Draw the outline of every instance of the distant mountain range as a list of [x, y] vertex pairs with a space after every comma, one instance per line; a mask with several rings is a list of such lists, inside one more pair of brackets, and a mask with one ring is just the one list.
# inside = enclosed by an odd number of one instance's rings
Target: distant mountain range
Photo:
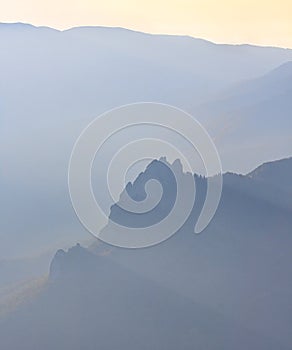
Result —
[[[204, 196], [205, 186], [204, 179], [197, 177], [198, 201], [187, 223], [171, 239], [151, 248], [133, 250], [117, 248], [104, 244], [95, 244], [88, 250], [78, 245], [65, 252], [59, 249], [51, 264], [49, 282], [33, 301], [20, 307], [0, 322], [1, 344], [5, 350], [29, 350], [33, 348], [48, 350], [99, 349], [194, 349], [243, 349], [260, 350], [274, 349], [287, 350], [291, 348], [291, 308], [292, 278], [291, 273], [292, 253], [292, 203], [291, 188], [292, 158], [264, 164], [246, 176], [229, 173], [225, 174], [222, 198], [217, 212], [209, 227], [198, 236], [193, 234], [193, 227]], [[140, 197], [144, 190], [144, 180], [149, 175], [158, 177], [163, 169], [159, 161], [151, 163], [130, 190], [132, 195]], [[124, 214], [112, 208], [116, 215]]]
[[[221, 90], [244, 80], [258, 78], [288, 61], [292, 61], [292, 50], [268, 47], [260, 47], [248, 45], [219, 45], [204, 40], [184, 36], [152, 35], [119, 28], [93, 27], [79, 27], [68, 30], [61, 31], [18, 23], [20, 24], [0, 24], [1, 52], [0, 65], [3, 69], [1, 99], [5, 104], [7, 114], [14, 107], [19, 114], [21, 106], [26, 108], [22, 110], [23, 115], [37, 118], [36, 112], [47, 115], [56, 120], [63, 116], [88, 119], [93, 115], [122, 104], [140, 101], [155, 101], [173, 104], [193, 112], [192, 107], [208, 98]], [[18, 99], [19, 106], [11, 105], [12, 100]]]
[[3, 214], [0, 225], [0, 259], [7, 259], [39, 254], [48, 247], [68, 246], [78, 239], [87, 238], [86, 231], [81, 229], [71, 206], [67, 188], [67, 173], [68, 163], [74, 142], [86, 125], [102, 112], [114, 107], [132, 102], [149, 101], [168, 103], [190, 112], [206, 126], [219, 150], [223, 163], [224, 171], [247, 173], [265, 161], [291, 156], [292, 148], [289, 132], [291, 125], [291, 70], [292, 50], [286, 49], [245, 45], [219, 45], [204, 40], [183, 36], [153, 35], [131, 31], [122, 28], [80, 27], [63, 31], [17, 23], [13, 24], [0, 24], [0, 68], [1, 72], [0, 91], [0, 116], [1, 120], [0, 137], [0, 153], [2, 168], [0, 178], [2, 186]]
[[[223, 159], [223, 163], [229, 164], [229, 169], [239, 170], [244, 172], [246, 166], [252, 168], [256, 166], [259, 158], [267, 160], [280, 158], [284, 156], [290, 156], [292, 144], [291, 137], [292, 121], [291, 117], [292, 105], [292, 60], [273, 70], [264, 76], [254, 79], [245, 81], [238, 84], [218, 95], [214, 100], [204, 104], [198, 109], [198, 114], [210, 127], [209, 132], [214, 136], [215, 142]], [[240, 161], [234, 157], [235, 153], [240, 155]]]

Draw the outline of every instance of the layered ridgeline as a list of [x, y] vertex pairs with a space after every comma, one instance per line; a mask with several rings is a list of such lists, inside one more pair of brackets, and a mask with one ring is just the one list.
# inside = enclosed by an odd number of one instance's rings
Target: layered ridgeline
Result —
[[[178, 233], [166, 241], [151, 248], [132, 250], [118, 248], [99, 243], [86, 250], [78, 245], [66, 251], [58, 251], [51, 264], [50, 275], [47, 285], [30, 304], [24, 305], [2, 321], [0, 329], [1, 346], [6, 350], [55, 349], [152, 349], [245, 349], [258, 350], [291, 349], [291, 308], [292, 278], [291, 273], [292, 253], [292, 203], [290, 179], [292, 174], [292, 158], [265, 164], [247, 176], [228, 173], [224, 177], [223, 195], [217, 213], [208, 228], [200, 235], [193, 235], [193, 225], [201, 205], [200, 199], [189, 220]], [[168, 179], [163, 163], [154, 160], [129, 188], [129, 193], [137, 199], [145, 197], [145, 181], [150, 178]], [[204, 196], [205, 180], [196, 176], [198, 196]], [[114, 206], [111, 215], [117, 219], [128, 221], [129, 217], [122, 219], [123, 213]], [[158, 216], [169, 209], [164, 206], [160, 206]]]
[[206, 126], [217, 146], [223, 162], [224, 171], [248, 172], [264, 161], [282, 158], [292, 154], [290, 131], [291, 89], [290, 66], [284, 64], [292, 60], [292, 50], [244, 45], [219, 45], [199, 39], [183, 36], [151, 35], [118, 28], [86, 27], [62, 31], [22, 24], [0, 24], [0, 56], [1, 78], [0, 86], [1, 142], [0, 153], [2, 169], [0, 176], [4, 206], [0, 226], [0, 260], [38, 255], [49, 247], [67, 246], [85, 236], [72, 210], [67, 189], [67, 174], [68, 162], [74, 143], [85, 126], [102, 112], [124, 104], [145, 101], [168, 103], [190, 112]]
[[[229, 164], [228, 168], [245, 173], [246, 168], [254, 168], [258, 163], [259, 157], [266, 160], [273, 159], [277, 159], [290, 156], [292, 151], [292, 141], [291, 137], [292, 121], [291, 117], [292, 103], [292, 61], [286, 63], [266, 74], [258, 78], [244, 81], [221, 93], [207, 103], [202, 104], [198, 109], [198, 113], [204, 122], [208, 127], [209, 132], [214, 136], [215, 142], [222, 156], [223, 165]], [[240, 155], [240, 160], [233, 155]]]

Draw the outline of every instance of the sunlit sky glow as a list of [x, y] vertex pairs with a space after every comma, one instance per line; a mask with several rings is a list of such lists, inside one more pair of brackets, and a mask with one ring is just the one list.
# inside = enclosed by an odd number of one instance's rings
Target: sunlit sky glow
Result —
[[64, 29], [75, 26], [86, 25], [109, 26], [119, 26], [146, 32], [174, 34], [184, 34], [207, 39], [215, 42], [234, 43], [246, 43], [286, 47], [292, 48], [292, 0], [280, 0], [276, 1], [266, 0], [179, 0], [101, 0], [0, 0], [0, 22], [22, 22], [53, 27], [59, 29]]

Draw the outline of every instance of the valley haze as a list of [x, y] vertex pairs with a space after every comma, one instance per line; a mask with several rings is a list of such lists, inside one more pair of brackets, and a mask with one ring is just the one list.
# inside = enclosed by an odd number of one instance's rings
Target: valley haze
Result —
[[[77, 27], [61, 30], [22, 23], [0, 23], [0, 157], [1, 161], [0, 280], [0, 350], [81, 350], [183, 349], [222, 350], [292, 350], [292, 274], [292, 136], [292, 49], [246, 45], [219, 44], [188, 36], [149, 34], [117, 27]], [[99, 228], [102, 235], [111, 234], [115, 228], [111, 221], [133, 228], [149, 226], [167, 216], [175, 200], [178, 189], [173, 177], [175, 171], [186, 192], [189, 179], [196, 184], [196, 200], [186, 221], [172, 237], [154, 247], [134, 250], [115, 247], [95, 239], [80, 223], [72, 207], [68, 186], [68, 168], [72, 149], [81, 132], [98, 116], [114, 108], [140, 102], [151, 102], [174, 106], [186, 112], [199, 121], [209, 134], [221, 158], [223, 170], [223, 186], [221, 199], [214, 218], [200, 236], [193, 233], [207, 193], [207, 182], [203, 156], [194, 173], [185, 172], [183, 160], [160, 158], [141, 163], [127, 175], [119, 199], [108, 206], [109, 224]], [[101, 178], [108, 170], [102, 168], [106, 158], [115, 153], [133, 136], [164, 138], [186, 151], [186, 142], [161, 131], [143, 126], [139, 129], [128, 129], [110, 145], [105, 144], [100, 157], [94, 160], [92, 168], [92, 191], [105, 203]], [[155, 178], [165, 190], [157, 206], [145, 214], [125, 210], [120, 206], [127, 195], [138, 202], [147, 199], [147, 183]]]

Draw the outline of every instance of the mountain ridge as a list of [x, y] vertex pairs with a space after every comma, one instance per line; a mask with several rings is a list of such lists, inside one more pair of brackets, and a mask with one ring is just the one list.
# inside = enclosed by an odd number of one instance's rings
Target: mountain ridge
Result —
[[[209, 126], [203, 114], [195, 107], [232, 84], [248, 78], [258, 77], [292, 58], [292, 51], [245, 47], [229, 47], [210, 45], [185, 38], [134, 35], [130, 33], [102, 35], [90, 34], [91, 30], [80, 33], [40, 30], [19, 30], [17, 25], [8, 25], [6, 30], [0, 30], [0, 66], [2, 73], [0, 85], [1, 117], [1, 143], [0, 154], [5, 171], [1, 173], [1, 182], [5, 184], [3, 198], [6, 203], [0, 233], [2, 240], [0, 257], [25, 255], [46, 249], [46, 245], [58, 247], [57, 242], [74, 243], [81, 230], [72, 212], [67, 190], [67, 166], [73, 146], [80, 133], [96, 116], [118, 106], [141, 101], [149, 101], [173, 105], [195, 116], [212, 136], [223, 160], [224, 171], [247, 172], [263, 160], [277, 158], [291, 154], [290, 139], [282, 137], [270, 147], [270, 129], [260, 113], [258, 119], [261, 126], [256, 139], [257, 143], [250, 145], [248, 139], [254, 131], [239, 123], [237, 134], [230, 138], [226, 133], [227, 125], [221, 123]], [[53, 227], [49, 234], [43, 230], [44, 223], [50, 227], [53, 221]], [[277, 115], [278, 120], [287, 116], [282, 108]], [[240, 142], [245, 149], [235, 147], [236, 142]], [[27, 197], [35, 199], [27, 206]], [[285, 98], [287, 107], [290, 100], [288, 94]], [[224, 141], [222, 147], [217, 143], [220, 138]], [[20, 234], [25, 226], [27, 234]], [[287, 128], [282, 127], [283, 133], [287, 133]], [[16, 215], [19, 221], [13, 220]], [[277, 133], [281, 126], [279, 122]], [[252, 148], [257, 146], [257, 152]], [[269, 105], [268, 112], [272, 111]]]
[[[282, 161], [270, 163], [268, 167], [276, 167], [279, 175], [272, 187], [247, 175], [225, 174], [222, 198], [216, 214], [210, 224], [201, 235], [193, 235], [193, 227], [197, 212], [193, 210], [191, 219], [174, 235], [166, 241], [150, 248], [138, 249], [124, 249], [97, 242], [87, 249], [78, 244], [66, 251], [58, 250], [51, 263], [48, 283], [30, 304], [22, 305], [5, 319], [1, 321], [0, 336], [6, 350], [29, 350], [33, 348], [64, 350], [80, 349], [93, 350], [99, 345], [102, 349], [109, 350], [116, 348], [152, 350], [183, 348], [187, 350], [197, 348], [214, 350], [223, 349], [229, 350], [240, 349], [262, 350], [273, 349], [289, 350], [291, 345], [290, 312], [292, 245], [292, 206], [291, 197], [287, 191], [279, 193], [276, 186], [282, 168], [284, 173], [288, 170], [292, 175], [292, 158], [283, 161], [290, 163], [288, 168], [284, 166]], [[138, 199], [143, 197], [143, 176], [130, 190]], [[164, 174], [164, 170], [156, 160], [146, 171], [155, 176], [154, 167]], [[204, 179], [199, 177], [198, 190], [201, 198], [204, 194]]]
[[79, 29], [91, 29], [96, 30], [94, 29], [109, 30], [119, 30], [152, 36], [169, 37], [175, 37], [193, 39], [198, 41], [207, 42], [205, 43], [221, 46], [230, 46], [241, 47], [239, 46], [248, 47], [253, 47], [273, 49], [292, 50], [292, 48], [284, 47], [269, 45], [261, 45], [246, 43], [229, 43], [215, 42], [211, 40], [190, 35], [186, 34], [178, 34], [156, 33], [146, 32], [129, 28], [118, 26], [110, 26], [90, 25], [86, 25], [74, 26], [63, 29], [60, 29], [49, 26], [43, 25], [35, 25], [30, 23], [22, 22], [0, 22], [0, 27], [5, 27], [5, 26], [9, 27], [14, 26], [21, 27], [25, 27], [33, 29], [46, 29], [58, 32], [64, 32], [71, 31]]

